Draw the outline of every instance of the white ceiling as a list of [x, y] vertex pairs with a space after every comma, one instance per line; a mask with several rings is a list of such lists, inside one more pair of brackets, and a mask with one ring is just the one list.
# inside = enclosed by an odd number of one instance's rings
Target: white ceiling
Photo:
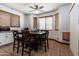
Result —
[[[29, 7], [30, 5], [34, 5], [36, 3], [2, 3], [2, 5], [6, 6], [12, 9], [16, 10], [25, 14], [33, 13], [35, 12], [30, 12], [30, 11], [34, 10]], [[38, 3], [38, 5], [39, 5], [42, 6], [40, 5], [44, 6], [44, 8], [40, 10], [44, 11], [39, 13], [42, 13], [52, 11], [53, 11], [63, 6], [71, 4], [69, 3]]]

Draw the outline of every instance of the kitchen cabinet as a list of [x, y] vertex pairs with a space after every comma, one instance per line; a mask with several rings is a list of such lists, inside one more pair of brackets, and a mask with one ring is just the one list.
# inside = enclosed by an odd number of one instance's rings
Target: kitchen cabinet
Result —
[[2, 45], [6, 45], [6, 44], [14, 42], [13, 41], [13, 36], [12, 32], [0, 32], [0, 47]]

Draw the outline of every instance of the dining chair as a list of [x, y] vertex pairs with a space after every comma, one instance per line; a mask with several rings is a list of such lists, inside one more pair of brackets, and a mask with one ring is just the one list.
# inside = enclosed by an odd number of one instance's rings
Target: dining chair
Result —
[[[13, 52], [15, 50], [15, 47], [17, 49], [17, 53], [19, 53], [19, 48], [22, 44], [21, 43], [22, 42], [22, 37], [21, 36], [19, 36], [19, 34], [17, 30], [15, 30], [13, 31], [14, 42], [13, 42]], [[21, 45], [20, 45], [21, 44]]]
[[48, 49], [49, 49], [49, 41], [48, 40], [49, 32], [50, 31], [46, 30], [46, 41]]
[[41, 31], [45, 31], [45, 35], [44, 33], [41, 38], [41, 44], [43, 45], [40, 45], [45, 47], [45, 53], [47, 50], [47, 46], [49, 48], [48, 36], [49, 32], [50, 31], [44, 30]]
[[23, 29], [28, 31], [29, 29], [30, 28], [25, 28]]
[[46, 39], [45, 39], [47, 44], [48, 50], [49, 48], [49, 40], [48, 42], [49, 31], [47, 30], [42, 30], [46, 32]]
[[[23, 40], [22, 43], [22, 57], [24, 54], [24, 52], [28, 53], [30, 57], [31, 54], [31, 50], [32, 51], [34, 46], [32, 45], [34, 45], [33, 38], [32, 38], [30, 33], [28, 32], [30, 31], [23, 30], [22, 33]], [[26, 50], [27, 50], [27, 51], [26, 52]]]

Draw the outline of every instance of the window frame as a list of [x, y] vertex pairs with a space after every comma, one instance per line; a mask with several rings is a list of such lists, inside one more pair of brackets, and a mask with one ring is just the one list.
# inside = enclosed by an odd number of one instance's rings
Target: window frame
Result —
[[[46, 29], [46, 18], [51, 17], [53, 21], [53, 19], [53, 15], [49, 15], [51, 16], [43, 16], [38, 18], [40, 19], [41, 18], [45, 18], [45, 29], [43, 30], [47, 30], [52, 31], [53, 29], [53, 27], [52, 28], [52, 29], [48, 30], [50, 29]], [[53, 23], [52, 21], [52, 26], [53, 24]]]

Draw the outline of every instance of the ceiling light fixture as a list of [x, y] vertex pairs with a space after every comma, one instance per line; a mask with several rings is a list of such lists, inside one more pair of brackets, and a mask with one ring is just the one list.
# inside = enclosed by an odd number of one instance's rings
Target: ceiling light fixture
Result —
[[45, 8], [43, 7], [45, 6], [41, 6], [37, 4], [32, 5], [34, 6], [28, 6], [32, 9], [34, 10], [30, 12], [32, 12], [36, 14], [38, 14], [43, 11], [41, 9]]
[[35, 14], [39, 14], [41, 12], [39, 10], [35, 10], [34, 12]]

